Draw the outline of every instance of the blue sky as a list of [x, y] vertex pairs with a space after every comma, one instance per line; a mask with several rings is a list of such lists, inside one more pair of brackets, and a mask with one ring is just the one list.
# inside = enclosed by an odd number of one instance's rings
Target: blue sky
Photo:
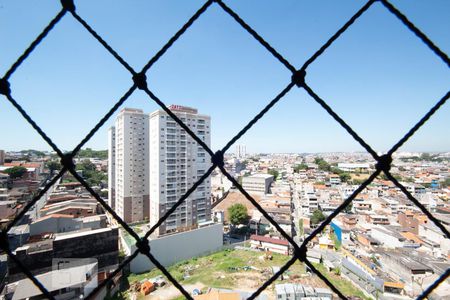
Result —
[[[386, 151], [416, 123], [450, 88], [450, 72], [447, 66], [380, 4], [376, 3], [353, 26], [307, 69], [307, 83], [377, 151]], [[195, 107], [212, 118], [212, 148], [219, 149], [290, 82], [291, 73], [214, 3], [206, 12], [147, 73], [149, 88], [167, 104], [179, 104]], [[71, 15], [66, 16], [10, 78], [13, 96], [62, 149], [69, 150], [75, 146], [131, 85], [131, 76]], [[152, 57], [201, 5], [203, 1], [179, 1], [75, 1], [78, 13], [137, 71]], [[366, 2], [364, 1], [224, 1], [233, 9], [291, 63], [298, 68]], [[301, 89], [295, 88], [238, 142], [247, 145], [248, 152], [326, 152], [363, 150], [330, 116]], [[58, 1], [0, 1], [0, 77], [61, 8]], [[450, 53], [450, 40], [448, 35], [450, 1], [391, 1], [445, 52]], [[0, 97], [0, 149], [15, 150], [30, 148], [45, 150], [50, 149], [5, 98]], [[400, 151], [450, 151], [450, 104], [446, 104]], [[158, 108], [145, 94], [137, 90], [123, 106], [143, 109], [149, 113]], [[107, 140], [106, 129], [113, 123], [114, 117], [85, 146], [105, 150]]]

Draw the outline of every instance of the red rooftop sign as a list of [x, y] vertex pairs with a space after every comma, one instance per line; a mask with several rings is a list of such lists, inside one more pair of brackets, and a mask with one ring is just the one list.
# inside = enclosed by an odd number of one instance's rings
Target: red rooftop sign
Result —
[[191, 113], [196, 114], [198, 112], [197, 109], [192, 108], [184, 106], [178, 105], [170, 105], [168, 108], [173, 111], [177, 111]]

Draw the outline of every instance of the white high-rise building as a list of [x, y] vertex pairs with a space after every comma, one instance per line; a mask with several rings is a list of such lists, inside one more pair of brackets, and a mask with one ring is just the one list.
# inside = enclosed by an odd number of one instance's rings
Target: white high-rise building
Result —
[[108, 203], [110, 207], [114, 210], [115, 210], [115, 151], [116, 153], [115, 146], [115, 127], [113, 126], [108, 129]]
[[[211, 164], [210, 157], [204, 149], [163, 110], [159, 110], [150, 114], [150, 222], [153, 226], [194, 184], [207, 170]], [[211, 219], [211, 206], [210, 199], [211, 187], [210, 178], [207, 178], [177, 209], [158, 229], [155, 233], [159, 235], [172, 232], [194, 228], [197, 224]], [[210, 142], [210, 117], [198, 114], [196, 109], [176, 105], [172, 105], [168, 108], [209, 146]]]
[[246, 156], [246, 147], [245, 145], [237, 144], [236, 147], [236, 157], [239, 159], [245, 158]]
[[149, 116], [139, 109], [124, 108], [119, 113], [115, 123], [115, 209], [116, 213], [127, 223], [132, 223], [149, 219], [149, 184], [148, 180], [149, 176]]

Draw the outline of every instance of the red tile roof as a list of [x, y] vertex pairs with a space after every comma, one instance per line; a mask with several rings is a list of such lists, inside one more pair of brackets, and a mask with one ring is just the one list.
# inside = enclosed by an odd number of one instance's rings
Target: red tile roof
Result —
[[286, 240], [278, 239], [264, 236], [256, 235], [251, 235], [250, 238], [252, 240], [263, 242], [265, 242], [279, 245], [283, 245], [288, 246], [289, 244], [290, 243]]

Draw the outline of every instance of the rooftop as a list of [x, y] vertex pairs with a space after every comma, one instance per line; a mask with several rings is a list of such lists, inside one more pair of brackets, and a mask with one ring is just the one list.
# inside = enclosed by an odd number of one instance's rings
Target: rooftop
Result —
[[[56, 291], [66, 288], [69, 286], [79, 286], [88, 281], [90, 279], [86, 276], [88, 271], [94, 272], [97, 265], [96, 263], [89, 264], [66, 269], [56, 270], [36, 276], [37, 279], [49, 292]], [[15, 292], [12, 300], [21, 299], [25, 299], [37, 296], [42, 294], [38, 287], [29, 279], [22, 279], [15, 283]]]
[[266, 179], [275, 177], [273, 175], [260, 173], [261, 174], [255, 174], [247, 177], [254, 178], [264, 178]]

